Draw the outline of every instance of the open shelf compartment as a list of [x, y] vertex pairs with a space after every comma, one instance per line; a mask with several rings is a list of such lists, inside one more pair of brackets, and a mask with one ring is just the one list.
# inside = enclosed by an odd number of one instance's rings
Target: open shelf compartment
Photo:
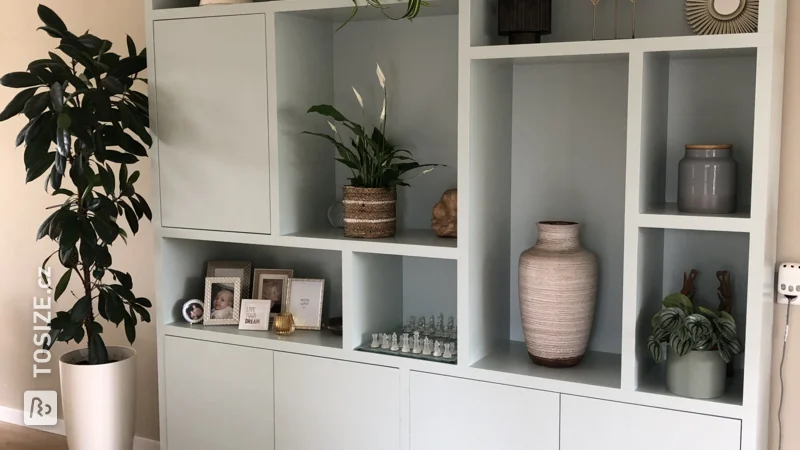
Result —
[[[472, 367], [538, 377], [579, 380], [583, 383], [619, 388], [621, 367], [622, 293], [627, 106], [629, 62], [626, 55], [556, 58], [518, 64], [503, 60], [472, 61], [472, 110], [481, 110], [473, 116], [470, 131], [470, 192], [482, 192], [481, 197], [470, 204], [471, 214], [477, 218], [472, 227], [472, 239], [486, 243], [479, 246], [470, 241], [469, 262], [484, 279], [483, 286], [470, 286], [470, 363]], [[585, 362], [575, 368], [551, 371], [533, 365], [525, 349], [518, 296], [518, 265], [520, 254], [537, 242], [537, 223], [543, 221], [569, 221], [581, 224], [581, 244], [598, 257], [599, 277], [593, 330]]]
[[[666, 389], [664, 381], [665, 363], [655, 365], [647, 347], [647, 339], [652, 334], [651, 317], [662, 308], [661, 300], [668, 294], [681, 291], [684, 273], [688, 273], [694, 268], [698, 273], [694, 284], [696, 289], [694, 300], [695, 306], [703, 306], [717, 312], [719, 308], [717, 271], [727, 270], [731, 275], [733, 291], [733, 306], [732, 315], [736, 322], [738, 336], [744, 350], [745, 344], [749, 250], [749, 237], [748, 233], [641, 228], [638, 236], [639, 258], [638, 265], [639, 279], [637, 292], [636, 349], [636, 379], [637, 391], [651, 394], [672, 395]], [[728, 389], [724, 397], [704, 401], [741, 405], [744, 353], [733, 358], [734, 376], [728, 379]]]
[[[298, 330], [288, 338], [279, 337], [272, 331], [248, 331], [238, 330], [238, 325], [214, 326], [190, 325], [183, 320], [181, 308], [185, 301], [192, 299], [204, 300], [204, 282], [206, 275], [206, 262], [211, 261], [250, 261], [254, 269], [293, 269], [295, 278], [325, 279], [323, 303], [323, 325], [330, 317], [342, 317], [342, 257], [340, 252], [333, 251], [254, 245], [162, 238], [159, 242], [162, 257], [161, 262], [159, 317], [168, 330], [167, 334], [190, 335], [200, 338], [212, 336], [208, 333], [220, 333], [236, 339], [253, 336], [342, 349], [342, 339], [325, 330], [319, 331]], [[252, 292], [241, 292], [242, 299], [253, 298]]]
[[[616, 40], [639, 40], [649, 38], [695, 36], [686, 18], [686, 4], [682, 1], [664, 1], [650, 2], [640, 1], [636, 3], [635, 35], [634, 39], [633, 3], [629, 1], [600, 1], [597, 7], [595, 38], [593, 40], [593, 4], [587, 0], [552, 0], [551, 34], [542, 36], [542, 43], [597, 41], [613, 40], [616, 34]], [[498, 0], [471, 0], [471, 46], [507, 45], [508, 39], [498, 35]], [[617, 18], [615, 26], [615, 4], [618, 4]]]
[[[454, 319], [457, 331], [457, 261], [451, 260], [353, 252], [352, 279], [353, 291], [351, 297], [352, 311], [348, 311], [348, 324], [345, 328], [345, 346], [354, 349], [371, 343], [373, 333], [389, 333], [398, 332], [398, 339], [405, 323], [414, 315], [417, 321], [424, 316], [428, 323], [433, 315], [442, 314], [445, 326], [451, 317]], [[436, 361], [453, 363], [457, 362], [457, 357], [447, 361], [440, 358]]]
[[[751, 48], [722, 51], [664, 52], [645, 54], [644, 65], [642, 132], [640, 170], [640, 197], [639, 212], [642, 225], [654, 226], [660, 223], [664, 228], [683, 227], [681, 223], [691, 223], [692, 218], [713, 219], [705, 222], [708, 227], [725, 231], [745, 231], [750, 214], [753, 156], [756, 62], [756, 50]], [[733, 214], [706, 216], [679, 213], [677, 206], [679, 166], [687, 144], [733, 144], [733, 157], [738, 164], [737, 212]], [[730, 219], [727, 224], [723, 219]]]
[[[364, 125], [370, 133], [373, 125], [380, 125], [383, 92], [376, 76], [376, 62], [386, 76], [388, 99], [386, 136], [391, 142], [410, 150], [417, 162], [447, 165], [409, 181], [411, 187], [398, 187], [398, 224], [397, 243], [451, 248], [456, 245], [454, 240], [436, 238], [430, 228], [431, 212], [445, 190], [457, 187], [458, 47], [458, 16], [450, 9], [453, 14], [419, 18], [412, 21], [366, 20], [351, 23], [334, 33], [340, 22], [316, 11], [282, 12], [275, 13], [276, 77], [274, 92], [277, 106], [273, 147], [278, 153], [280, 235], [329, 239], [344, 239], [341, 230], [333, 230], [327, 218], [328, 207], [343, 196], [342, 189], [352, 175], [350, 169], [335, 161], [334, 146], [321, 138], [301, 134], [304, 130], [333, 135], [325, 117], [306, 113], [313, 104], [332, 104], [348, 118]], [[337, 129], [347, 143], [351, 139], [343, 125]], [[357, 89], [364, 101], [363, 112], [352, 89]]]

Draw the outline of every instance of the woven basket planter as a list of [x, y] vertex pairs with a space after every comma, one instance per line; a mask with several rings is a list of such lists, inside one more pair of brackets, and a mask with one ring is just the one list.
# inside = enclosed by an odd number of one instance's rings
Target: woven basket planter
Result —
[[349, 186], [344, 186], [344, 231], [345, 237], [370, 239], [392, 237], [396, 232], [396, 208], [397, 196], [396, 189], [370, 188], [361, 188]]
[[528, 352], [534, 363], [549, 367], [570, 367], [579, 364], [586, 351], [592, 327], [595, 309], [597, 282], [597, 264], [595, 255], [581, 247], [579, 239], [579, 224], [570, 222], [539, 222], [539, 235], [536, 245], [521, 254], [519, 266], [519, 299], [523, 329]]

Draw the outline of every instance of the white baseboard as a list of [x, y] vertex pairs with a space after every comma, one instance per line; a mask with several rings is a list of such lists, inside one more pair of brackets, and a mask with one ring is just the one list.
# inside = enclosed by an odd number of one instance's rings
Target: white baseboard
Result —
[[[66, 431], [65, 424], [63, 419], [59, 419], [57, 425], [45, 427], [29, 426], [25, 425], [23, 419], [23, 411], [11, 408], [0, 406], [0, 422], [3, 422], [26, 427], [59, 435], [66, 436]], [[134, 442], [133, 450], [160, 450], [159, 442], [136, 436]]]

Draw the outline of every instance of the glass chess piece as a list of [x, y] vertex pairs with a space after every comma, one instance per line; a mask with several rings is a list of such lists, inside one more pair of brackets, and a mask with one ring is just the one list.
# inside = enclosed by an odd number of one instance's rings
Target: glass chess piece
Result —
[[431, 349], [431, 345], [432, 341], [430, 341], [428, 337], [425, 337], [423, 342], [423, 346], [422, 355], [428, 356], [432, 353]]
[[441, 336], [439, 337], [446, 338], [450, 338], [450, 332], [449, 325], [444, 325], [444, 327], [441, 332]]
[[419, 354], [423, 351], [422, 350], [420, 346], [419, 332], [415, 330], [414, 334], [412, 354]]
[[455, 356], [457, 355], [457, 343], [458, 342], [454, 341], [451, 343], [451, 347], [450, 350], [452, 355]]
[[455, 326], [450, 329], [450, 339], [456, 340], [457, 338], [457, 326], [456, 328]]
[[441, 342], [437, 341], [435, 341], [434, 346], [433, 356], [436, 357], [442, 357]]
[[455, 328], [455, 321], [453, 316], [450, 316], [448, 320], [448, 327], [446, 327], [450, 330], [454, 330]]
[[407, 321], [404, 326], [403, 329], [404, 332], [409, 333], [413, 331], [413, 322], [409, 321]]
[[393, 333], [392, 338], [390, 350], [393, 351], [399, 351], [398, 340], [398, 338], [397, 333]]
[[435, 319], [434, 315], [430, 315], [430, 321], [428, 325], [427, 334], [430, 335], [434, 335], [436, 330], [435, 329]]
[[427, 330], [427, 326], [425, 321], [425, 317], [420, 317], [418, 324], [418, 331], [423, 332], [423, 333]]
[[384, 332], [382, 339], [382, 343], [381, 348], [384, 349], [388, 349], [390, 348], [389, 335], [385, 333]]
[[451, 344], [447, 343], [444, 344], [444, 348], [443, 357], [446, 359], [451, 359], [453, 356], [450, 349], [451, 349]]
[[410, 317], [410, 321], [412, 328], [411, 332], [412, 332], [418, 329], [416, 320], [416, 316], [411, 315], [413, 316]]
[[372, 341], [370, 345], [371, 348], [377, 348], [381, 345], [378, 340], [378, 335], [379, 334], [376, 333], [372, 334]]
[[410, 337], [408, 333], [402, 335], [401, 342], [402, 342], [402, 346], [400, 350], [403, 353], [408, 353], [411, 351], [409, 345]]

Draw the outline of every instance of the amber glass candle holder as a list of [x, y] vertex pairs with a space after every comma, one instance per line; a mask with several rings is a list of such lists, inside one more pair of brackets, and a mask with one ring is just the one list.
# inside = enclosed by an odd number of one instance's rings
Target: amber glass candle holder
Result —
[[295, 330], [295, 325], [293, 317], [291, 313], [280, 313], [275, 317], [274, 322], [274, 329], [276, 334], [284, 336], [291, 335]]

